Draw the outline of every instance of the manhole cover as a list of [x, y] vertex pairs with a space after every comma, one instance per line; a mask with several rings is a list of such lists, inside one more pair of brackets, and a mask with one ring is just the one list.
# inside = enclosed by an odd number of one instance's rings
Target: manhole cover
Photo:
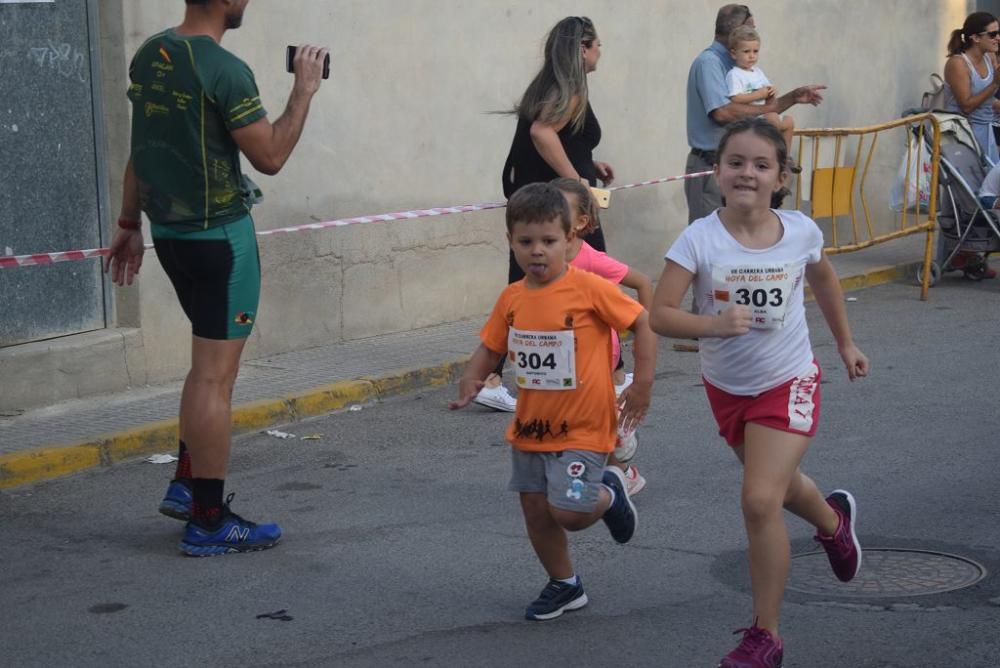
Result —
[[841, 583], [833, 575], [825, 552], [813, 552], [793, 556], [787, 589], [809, 594], [851, 598], [878, 598], [918, 596], [943, 593], [974, 585], [987, 575], [985, 567], [972, 560], [951, 554], [920, 550], [885, 548], [864, 549], [861, 572], [850, 583]]

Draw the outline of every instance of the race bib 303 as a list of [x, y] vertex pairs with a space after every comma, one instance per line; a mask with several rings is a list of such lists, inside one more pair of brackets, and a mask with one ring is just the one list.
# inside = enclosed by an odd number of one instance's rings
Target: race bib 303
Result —
[[751, 309], [753, 319], [751, 327], [758, 329], [778, 329], [783, 327], [788, 303], [793, 289], [796, 283], [796, 276], [802, 267], [791, 264], [774, 263], [758, 265], [719, 266], [713, 267], [713, 296], [714, 310], [717, 315], [732, 305], [742, 305]]

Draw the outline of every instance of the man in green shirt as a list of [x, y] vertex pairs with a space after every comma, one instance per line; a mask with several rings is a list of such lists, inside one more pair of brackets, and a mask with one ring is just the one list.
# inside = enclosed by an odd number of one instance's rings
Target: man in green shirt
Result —
[[175, 475], [159, 508], [163, 514], [187, 521], [180, 550], [195, 557], [272, 548], [282, 534], [277, 524], [254, 524], [231, 512], [223, 493], [230, 452], [232, 392], [243, 348], [255, 320], [261, 284], [255, 230], [250, 213], [252, 188], [241, 172], [240, 152], [262, 173], [274, 175], [283, 167], [302, 133], [311, 101], [320, 86], [326, 49], [307, 45], [296, 50], [294, 83], [285, 111], [272, 125], [260, 100], [253, 73], [243, 61], [219, 45], [226, 30], [240, 27], [248, 0], [187, 0], [184, 23], [151, 37], [139, 49], [131, 62], [129, 96], [133, 108], [130, 158], [125, 171], [122, 210], [107, 264], [117, 285], [131, 284], [142, 263], [144, 245], [139, 212], [147, 215], [156, 253], [192, 325], [192, 366], [184, 384], [179, 418], [179, 459]]

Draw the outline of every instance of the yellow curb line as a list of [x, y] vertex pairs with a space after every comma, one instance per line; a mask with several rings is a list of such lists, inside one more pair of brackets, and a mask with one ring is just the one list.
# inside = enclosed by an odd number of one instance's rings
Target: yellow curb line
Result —
[[[843, 293], [891, 282], [909, 276], [921, 262], [916, 261], [893, 265], [879, 267], [861, 274], [843, 277], [839, 278]], [[806, 301], [814, 299], [811, 289], [806, 285], [805, 292]]]
[[68, 446], [54, 446], [0, 456], [0, 488], [11, 487], [43, 479], [56, 477], [102, 465], [100, 446], [92, 443]]
[[[468, 358], [464, 357], [426, 368], [405, 368], [380, 376], [339, 382], [314, 388], [279, 398], [238, 405], [233, 408], [233, 434], [247, 433], [342, 409], [351, 405], [372, 402], [403, 393], [450, 383], [460, 374]], [[85, 442], [36, 448], [0, 456], [0, 489], [6, 489], [54, 478], [101, 466], [111, 466], [136, 457], [174, 449], [177, 444], [177, 419], [171, 419], [152, 423], [121, 432], [100, 436]]]

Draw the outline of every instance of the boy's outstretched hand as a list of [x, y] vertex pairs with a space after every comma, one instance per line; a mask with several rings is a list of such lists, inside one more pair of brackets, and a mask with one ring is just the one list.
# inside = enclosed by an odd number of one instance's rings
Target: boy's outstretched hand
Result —
[[859, 350], [855, 344], [852, 343], [840, 349], [840, 354], [844, 363], [851, 381], [868, 375], [870, 367], [869, 359]]
[[619, 414], [619, 427], [626, 433], [633, 431], [639, 426], [646, 416], [651, 400], [651, 393], [652, 383], [646, 383], [635, 381], [626, 388], [618, 399]]
[[448, 407], [452, 410], [461, 409], [468, 405], [478, 394], [485, 384], [483, 380], [479, 380], [462, 378], [459, 382], [459, 396], [458, 400], [449, 402]]

